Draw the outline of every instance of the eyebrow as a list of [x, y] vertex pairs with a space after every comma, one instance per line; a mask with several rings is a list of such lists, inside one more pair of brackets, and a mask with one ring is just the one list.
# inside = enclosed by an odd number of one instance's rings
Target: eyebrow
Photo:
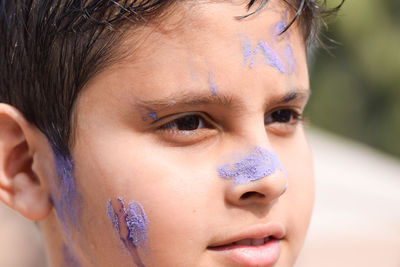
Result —
[[[197, 93], [179, 93], [158, 99], [150, 100], [138, 100], [136, 103], [139, 108], [149, 111], [159, 111], [170, 108], [174, 106], [194, 106], [217, 105], [226, 107], [235, 110], [241, 110], [245, 106], [243, 99], [233, 96], [232, 94], [219, 92], [219, 95], [214, 95], [208, 92], [200, 91]], [[303, 88], [294, 88], [289, 90], [282, 95], [278, 96], [278, 98], [274, 97], [268, 100], [268, 104], [285, 104], [296, 101], [307, 101], [310, 95], [310, 90]]]
[[214, 105], [220, 105], [236, 109], [243, 105], [243, 101], [239, 99], [233, 101], [233, 96], [229, 94], [222, 94], [214, 95], [208, 92], [204, 92], [194, 93], [193, 92], [187, 93], [181, 93], [168, 96], [167, 97], [153, 100], [138, 100], [137, 105], [141, 108], [149, 110], [160, 110], [172, 107], [173, 106], [191, 106]]
[[310, 89], [300, 88], [296, 88], [288, 91], [281, 99], [278, 104], [284, 104], [289, 103], [296, 100], [297, 101], [302, 101], [307, 102], [311, 94], [311, 90]]

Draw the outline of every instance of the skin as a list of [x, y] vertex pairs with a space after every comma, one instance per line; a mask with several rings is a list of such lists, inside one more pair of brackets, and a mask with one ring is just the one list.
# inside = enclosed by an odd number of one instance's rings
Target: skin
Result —
[[[222, 2], [196, 4], [195, 8], [179, 7], [179, 17], [172, 15], [163, 21], [162, 25], [150, 24], [139, 33], [142, 41], [138, 44], [138, 35], [129, 32], [119, 50], [134, 51], [90, 80], [77, 100], [75, 109], [77, 126], [72, 154], [76, 187], [80, 197], [79, 227], [69, 223], [67, 232], [48, 199], [54, 187], [55, 167], [50, 146], [43, 134], [27, 122], [19, 112], [6, 104], [0, 104], [1, 143], [2, 169], [0, 198], [7, 204], [31, 220], [38, 220], [46, 242], [51, 266], [64, 266], [62, 249], [66, 244], [81, 266], [135, 266], [131, 250], [124, 245], [107, 215], [106, 207], [108, 199], [112, 200], [114, 209], [118, 208], [117, 197], [141, 203], [149, 221], [146, 243], [137, 247], [134, 254], [147, 266], [237, 266], [227, 258], [207, 247], [224, 241], [257, 224], [277, 223], [283, 226], [286, 234], [281, 241], [281, 254], [275, 266], [292, 266], [302, 246], [311, 214], [313, 199], [313, 177], [311, 153], [301, 123], [293, 115], [288, 122], [271, 121], [271, 114], [279, 110], [290, 110], [293, 114], [302, 112], [310, 95], [304, 42], [296, 25], [282, 36], [275, 36], [273, 25], [282, 20], [285, 8], [280, 1], [272, 0], [263, 11], [245, 20], [238, 20], [233, 17], [247, 12], [244, 5]], [[235, 185], [233, 180], [220, 178], [216, 169], [234, 155], [244, 155], [256, 145], [275, 152], [288, 175], [279, 172], [246, 184]], [[252, 68], [244, 64], [241, 42], [242, 35], [249, 36], [254, 49], [259, 41], [267, 42], [288, 66], [295, 63], [294, 72], [284, 74], [262, 60], [262, 55], [254, 61]], [[173, 125], [167, 129], [164, 125], [182, 116], [186, 112], [193, 112], [202, 118], [204, 127], [189, 131], [181, 131]], [[8, 160], [20, 143], [27, 144], [22, 152], [26, 159], [23, 164]], [[210, 90], [209, 71], [213, 72], [217, 95]], [[284, 51], [289, 43], [294, 57], [286, 61]], [[148, 113], [156, 113], [157, 119], [149, 118]], [[32, 211], [32, 201], [37, 202], [36, 211]]]

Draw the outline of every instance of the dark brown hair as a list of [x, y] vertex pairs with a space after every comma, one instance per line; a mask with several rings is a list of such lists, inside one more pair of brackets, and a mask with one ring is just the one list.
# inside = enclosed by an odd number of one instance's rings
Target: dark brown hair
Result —
[[[57, 153], [67, 156], [72, 143], [73, 124], [71, 120], [75, 101], [80, 91], [93, 76], [115, 59], [113, 49], [121, 39], [125, 28], [142, 25], [158, 17], [173, 6], [178, 1], [168, 0], [53, 0], [49, 1], [31, 0], [0, 0], [0, 102], [11, 104], [22, 112], [26, 118], [44, 133]], [[297, 20], [307, 45], [318, 39], [317, 32], [324, 17], [337, 11], [342, 3], [336, 8], [329, 10], [314, 0], [283, 0], [294, 15], [292, 21], [285, 30]], [[268, 0], [250, 0], [248, 4], [249, 10], [256, 5], [255, 11], [242, 16], [238, 15], [237, 19], [244, 19], [259, 11], [267, 4]]]

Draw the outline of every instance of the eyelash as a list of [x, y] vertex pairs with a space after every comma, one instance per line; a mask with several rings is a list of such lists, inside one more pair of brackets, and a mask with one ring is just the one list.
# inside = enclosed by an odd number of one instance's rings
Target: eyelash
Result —
[[[162, 131], [185, 132], [193, 132], [200, 129], [217, 127], [214, 124], [209, 122], [211, 120], [208, 115], [208, 118], [204, 118], [205, 116], [200, 113], [188, 113], [172, 120], [158, 127], [157, 129]], [[289, 126], [294, 125], [303, 120], [302, 114], [292, 109], [279, 109], [274, 111], [264, 118], [264, 123], [266, 126], [270, 124], [276, 123], [281, 124], [286, 124]], [[180, 123], [186, 124], [187, 125], [177, 125]], [[272, 120], [268, 120], [269, 117]], [[182, 126], [180, 130], [179, 126]], [[187, 129], [181, 129], [185, 127]], [[193, 125], [188, 125], [190, 123]]]

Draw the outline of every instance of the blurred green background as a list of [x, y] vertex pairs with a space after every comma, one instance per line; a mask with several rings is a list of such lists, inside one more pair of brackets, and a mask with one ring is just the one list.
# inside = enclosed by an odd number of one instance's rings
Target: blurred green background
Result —
[[[310, 60], [310, 68], [312, 95], [305, 113], [313, 125], [362, 142], [400, 158], [400, 0], [395, 0], [346, 0], [338, 15], [328, 20], [329, 28], [323, 33], [341, 44], [331, 49], [332, 56], [321, 49], [317, 50]], [[327, 1], [332, 6], [339, 1]]]

